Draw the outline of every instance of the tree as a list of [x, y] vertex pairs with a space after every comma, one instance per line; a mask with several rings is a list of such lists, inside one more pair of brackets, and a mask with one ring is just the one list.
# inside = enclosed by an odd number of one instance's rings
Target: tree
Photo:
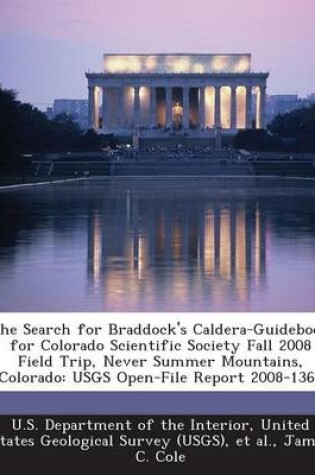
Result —
[[90, 130], [83, 132], [71, 116], [64, 114], [60, 114], [50, 121], [45, 114], [30, 104], [26, 103], [22, 103], [17, 100], [17, 92], [12, 90], [5, 90], [0, 87], [0, 167], [18, 167], [23, 163], [22, 155], [27, 154], [51, 152], [83, 151], [90, 151], [99, 150], [102, 146], [102, 142], [103, 138], [94, 131]]
[[238, 132], [234, 139], [234, 146], [239, 149], [258, 150], [264, 151], [279, 150], [281, 147], [281, 140], [279, 136], [273, 135], [264, 130], [254, 129], [249, 129], [247, 130], [243, 130]]
[[235, 137], [234, 144], [237, 148], [246, 148], [250, 150], [265, 151], [298, 151], [302, 152], [315, 151], [315, 105], [310, 107], [297, 109], [285, 114], [276, 116], [268, 127], [268, 131], [260, 130], [253, 130], [249, 129], [244, 131], [240, 131]]
[[48, 119], [45, 114], [40, 111], [36, 108], [29, 104], [20, 104], [19, 109], [20, 131], [20, 149], [21, 153], [42, 153], [46, 151], [53, 139], [53, 128], [51, 123]]
[[284, 139], [290, 138], [291, 139], [295, 139], [296, 145], [296, 149], [300, 151], [315, 151], [315, 105], [311, 106], [312, 107], [296, 109], [288, 113], [281, 115], [277, 115], [269, 126], [270, 132], [279, 134]]
[[53, 136], [52, 149], [57, 152], [74, 151], [77, 149], [78, 143], [81, 136], [82, 132], [79, 126], [73, 119], [71, 116], [65, 113], [57, 115], [52, 121], [53, 131]]
[[8, 162], [16, 159], [19, 154], [19, 148], [17, 138], [17, 132], [19, 128], [18, 111], [19, 103], [16, 99], [17, 95], [16, 91], [12, 90], [5, 90], [0, 87], [0, 167], [4, 167]]

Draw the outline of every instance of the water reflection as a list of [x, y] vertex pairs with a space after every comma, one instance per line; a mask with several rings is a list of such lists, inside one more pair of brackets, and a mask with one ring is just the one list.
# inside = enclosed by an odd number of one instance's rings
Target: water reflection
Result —
[[183, 310], [314, 310], [313, 292], [315, 253], [314, 184], [279, 182], [277, 186], [269, 181], [201, 180], [129, 180], [100, 181], [45, 187], [18, 192], [0, 193], [0, 310], [64, 311], [71, 310]]
[[142, 308], [145, 299], [164, 307], [166, 301], [168, 308], [185, 309], [185, 305], [198, 305], [198, 299], [207, 307], [207, 301], [219, 307], [231, 297], [246, 305], [249, 299], [250, 289], [253, 282], [256, 286], [264, 284], [266, 267], [266, 217], [257, 202], [239, 200], [223, 201], [204, 196], [192, 201], [185, 198], [176, 202], [175, 207], [171, 199], [166, 199], [149, 201], [147, 196], [137, 197], [127, 192], [125, 201], [121, 201], [118, 214], [95, 209], [89, 218], [89, 233], [88, 272], [91, 285], [98, 289], [101, 285], [106, 306], [116, 309], [126, 309]]

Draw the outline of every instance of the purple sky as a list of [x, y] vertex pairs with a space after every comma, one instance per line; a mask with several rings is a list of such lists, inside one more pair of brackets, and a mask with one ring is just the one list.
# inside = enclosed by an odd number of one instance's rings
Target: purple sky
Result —
[[286, 93], [298, 93], [301, 97], [315, 91], [315, 0], [226, 0], [222, 2], [215, 0], [43, 0], [0, 0], [0, 82], [3, 87], [17, 89], [21, 100], [30, 102], [43, 109], [52, 103], [54, 98], [87, 98], [87, 83], [83, 71], [100, 71], [102, 66], [102, 54], [106, 52], [177, 52], [207, 53], [251, 52], [253, 71], [270, 71], [268, 90], [269, 94]]

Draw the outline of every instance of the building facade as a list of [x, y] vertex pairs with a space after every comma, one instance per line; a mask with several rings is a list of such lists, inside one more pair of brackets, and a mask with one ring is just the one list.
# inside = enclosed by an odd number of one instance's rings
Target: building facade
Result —
[[194, 130], [201, 133], [210, 133], [218, 128], [235, 133], [238, 129], [266, 127], [266, 87], [268, 72], [257, 73], [251, 72], [251, 54], [181, 54], [127, 55], [105, 54], [103, 58], [103, 73], [86, 73], [89, 91], [89, 127], [106, 132], [121, 132], [137, 129], [144, 133], [157, 133], [164, 129], [184, 131]]
[[53, 119], [55, 117], [60, 114], [66, 114], [70, 116], [78, 123], [80, 127], [84, 129], [88, 128], [88, 101], [85, 99], [55, 99], [52, 108], [48, 108], [46, 112], [49, 118]]

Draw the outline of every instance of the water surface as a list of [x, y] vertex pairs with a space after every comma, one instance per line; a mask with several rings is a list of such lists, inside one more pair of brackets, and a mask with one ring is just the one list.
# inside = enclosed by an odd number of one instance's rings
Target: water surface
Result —
[[210, 178], [124, 178], [91, 180], [82, 182], [48, 185], [0, 192], [0, 311], [224, 311], [314, 311], [315, 305], [315, 183], [311, 180]]

